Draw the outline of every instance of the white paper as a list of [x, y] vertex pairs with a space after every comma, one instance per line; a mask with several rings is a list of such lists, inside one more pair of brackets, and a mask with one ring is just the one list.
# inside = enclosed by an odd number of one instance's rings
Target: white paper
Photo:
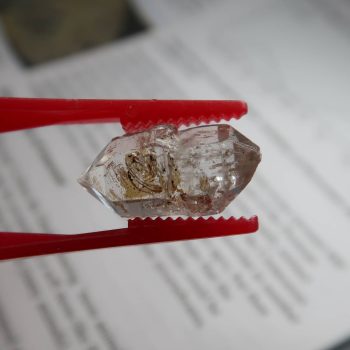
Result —
[[[251, 184], [229, 208], [224, 215], [259, 214], [261, 225], [258, 234], [215, 239], [93, 251], [5, 262], [0, 264], [0, 349], [151, 349], [325, 349], [350, 336], [350, 285], [348, 228], [350, 223], [348, 130], [346, 91], [349, 91], [348, 38], [333, 13], [347, 16], [346, 3], [328, 8], [322, 3], [266, 3], [248, 3], [238, 14], [233, 3], [221, 4], [177, 25], [98, 50], [27, 71], [18, 69], [22, 84], [13, 84], [14, 94], [48, 97], [140, 98], [219, 98], [246, 99], [250, 107], [248, 116], [232, 124], [261, 146], [264, 158]], [[0, 230], [73, 233], [123, 226], [125, 222], [103, 207], [79, 187], [75, 180], [112, 136], [123, 133], [118, 125], [102, 125], [55, 127], [0, 135]]]

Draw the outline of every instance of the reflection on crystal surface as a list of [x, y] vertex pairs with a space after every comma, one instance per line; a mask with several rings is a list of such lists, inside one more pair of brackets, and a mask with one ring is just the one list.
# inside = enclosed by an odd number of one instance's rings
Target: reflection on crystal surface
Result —
[[112, 208], [120, 215], [124, 217], [137, 217], [179, 215], [200, 216], [220, 213], [244, 188], [250, 181], [261, 159], [259, 147], [229, 125], [220, 124], [196, 127], [185, 130], [178, 130], [170, 125], [163, 125], [138, 133], [115, 138], [105, 147], [92, 164], [77, 181], [104, 204]]

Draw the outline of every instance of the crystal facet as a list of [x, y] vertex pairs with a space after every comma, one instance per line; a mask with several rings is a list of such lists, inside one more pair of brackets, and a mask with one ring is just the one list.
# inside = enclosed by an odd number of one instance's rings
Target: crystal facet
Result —
[[229, 125], [220, 124], [196, 127], [184, 130], [178, 130], [172, 125], [161, 125], [142, 132], [114, 138], [101, 152], [92, 164], [77, 181], [104, 204], [113, 209], [121, 216], [126, 217], [164, 216], [175, 215], [200, 216], [220, 213], [246, 186], [251, 179], [261, 159], [259, 147]]

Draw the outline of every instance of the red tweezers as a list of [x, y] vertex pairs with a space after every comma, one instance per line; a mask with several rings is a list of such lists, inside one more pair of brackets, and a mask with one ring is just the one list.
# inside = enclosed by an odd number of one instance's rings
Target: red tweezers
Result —
[[[45, 99], [17, 98], [0, 98], [0, 133], [31, 128], [53, 125], [87, 123], [120, 122], [126, 132], [135, 132], [159, 124], [187, 125], [191, 123], [197, 124], [204, 122], [237, 119], [247, 113], [247, 104], [241, 101], [142, 100]], [[18, 232], [0, 232], [0, 260], [101, 248], [190, 239], [206, 238], [255, 232], [258, 228], [258, 218], [254, 216], [248, 219], [231, 217], [215, 219], [211, 217], [207, 219], [201, 218], [174, 219], [150, 218], [143, 219], [139, 218], [128, 220], [128, 228], [77, 234], [28, 233]]]

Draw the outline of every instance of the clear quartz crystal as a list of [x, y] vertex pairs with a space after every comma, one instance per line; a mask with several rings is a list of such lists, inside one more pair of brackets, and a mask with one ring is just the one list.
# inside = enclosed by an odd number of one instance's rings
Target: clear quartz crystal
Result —
[[219, 213], [244, 189], [251, 179], [261, 159], [259, 147], [229, 125], [220, 124], [196, 127], [184, 130], [178, 130], [172, 125], [161, 125], [142, 132], [114, 138], [101, 152], [92, 164], [77, 181], [104, 204], [113, 209], [121, 216], [128, 217], [165, 216], [176, 215], [199, 216], [210, 215]]

